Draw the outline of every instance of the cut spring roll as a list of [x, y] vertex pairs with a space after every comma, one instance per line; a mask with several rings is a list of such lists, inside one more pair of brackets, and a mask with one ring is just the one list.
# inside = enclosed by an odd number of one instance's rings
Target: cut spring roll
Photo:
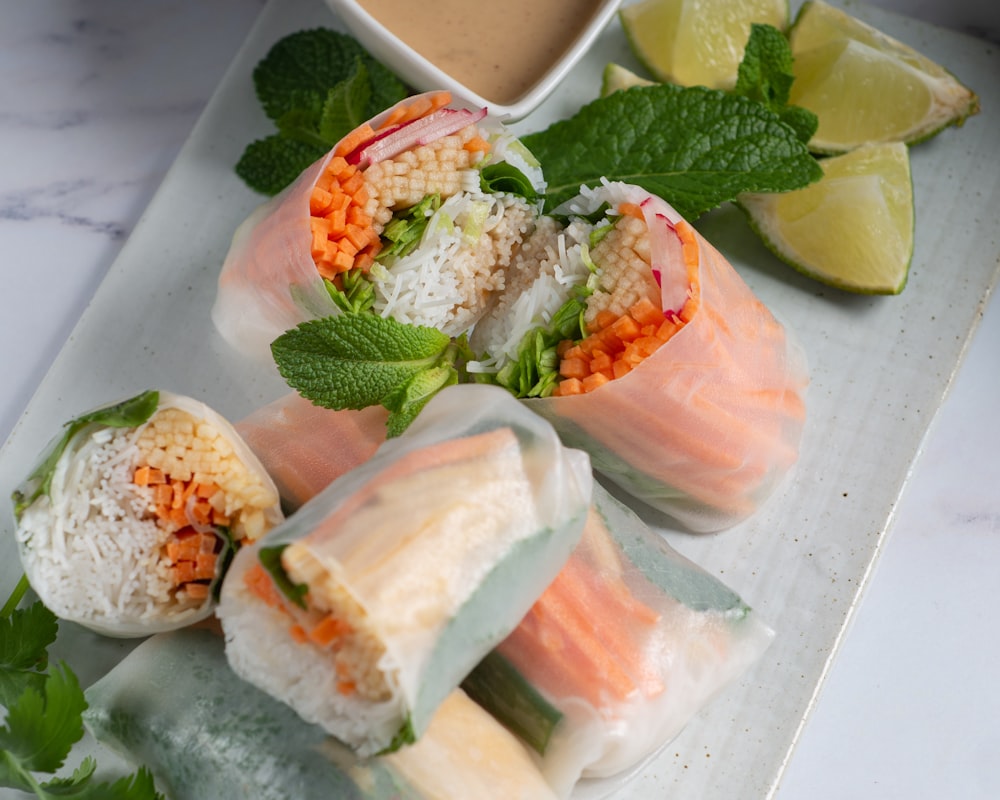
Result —
[[404, 100], [353, 131], [279, 195], [259, 207], [237, 230], [221, 271], [212, 318], [221, 335], [238, 351], [270, 363], [270, 344], [282, 333], [305, 321], [349, 311], [369, 311], [404, 322], [435, 327], [453, 336], [463, 333], [480, 316], [493, 294], [503, 286], [503, 273], [537, 215], [544, 182], [536, 161], [514, 136], [480, 110], [451, 107], [449, 92], [431, 92]]
[[[580, 779], [609, 777], [634, 768], [677, 735], [700, 710], [758, 660], [773, 639], [773, 632], [735, 592], [675, 551], [636, 515], [595, 483], [591, 512], [582, 539], [564, 568], [515, 629], [463, 684], [473, 697], [533, 745], [541, 769], [559, 796], [566, 797]], [[536, 692], [562, 716], [524, 716], [522, 698]], [[528, 684], [521, 693], [508, 691], [518, 682], [497, 672], [511, 672]]]
[[70, 422], [29, 477], [14, 493], [17, 543], [26, 576], [43, 603], [58, 616], [106, 635], [126, 637], [173, 629], [208, 617], [213, 612], [215, 591], [234, 548], [258, 539], [282, 520], [278, 490], [259, 461], [226, 419], [198, 400], [167, 392], [149, 391], [119, 403], [91, 411]]
[[563, 447], [549, 425], [496, 386], [466, 385], [448, 388], [433, 398], [403, 435], [385, 442], [371, 459], [334, 482], [262, 541], [238, 552], [224, 584], [218, 614], [226, 634], [228, 657], [235, 671], [366, 756], [417, 739], [437, 707], [485, 654], [508, 634], [562, 567], [579, 538], [586, 518], [592, 480], [586, 455]]
[[485, 357], [469, 365], [525, 399], [532, 409], [550, 420], [566, 442], [589, 452], [595, 468], [634, 496], [669, 515], [692, 531], [720, 530], [743, 520], [756, 510], [795, 463], [805, 416], [804, 394], [808, 379], [804, 356], [785, 329], [740, 278], [724, 257], [664, 201], [631, 184], [609, 183], [588, 190], [555, 212], [571, 219], [565, 226], [553, 221], [537, 227], [535, 237], [521, 249], [518, 273], [472, 333], [471, 344]]
[[522, 745], [490, 716], [457, 689], [445, 699], [420, 742], [385, 757], [361, 760], [320, 728], [302, 721], [291, 709], [237, 677], [227, 665], [222, 638], [206, 630], [186, 630], [152, 636], [86, 691], [85, 725], [96, 739], [134, 763], [152, 769], [158, 789], [174, 800], [317, 800], [329, 798], [354, 798], [358, 800], [444, 800], [495, 797], [507, 800], [551, 800], [555, 798]]

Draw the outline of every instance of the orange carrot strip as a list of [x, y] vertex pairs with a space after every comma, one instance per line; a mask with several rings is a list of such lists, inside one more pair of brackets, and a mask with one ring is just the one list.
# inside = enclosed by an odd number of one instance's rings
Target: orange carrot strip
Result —
[[334, 149], [334, 156], [338, 156], [345, 157], [362, 145], [375, 137], [375, 133], [370, 124], [365, 123], [345, 136]]

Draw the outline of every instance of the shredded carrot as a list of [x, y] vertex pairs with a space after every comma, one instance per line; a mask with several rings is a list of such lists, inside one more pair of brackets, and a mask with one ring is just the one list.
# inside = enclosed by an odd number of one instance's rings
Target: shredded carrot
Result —
[[[599, 312], [588, 335], [578, 343], [562, 342], [557, 349], [560, 359], [559, 373], [562, 378], [553, 391], [553, 396], [567, 396], [593, 391], [608, 382], [623, 377], [657, 350], [691, 320], [699, 307], [698, 274], [698, 247], [693, 228], [682, 219], [674, 226], [681, 241], [689, 286], [686, 300], [677, 315], [666, 314], [647, 298], [640, 299], [619, 317], [607, 310]], [[642, 217], [642, 210], [634, 204], [624, 203], [617, 209], [623, 214]]]

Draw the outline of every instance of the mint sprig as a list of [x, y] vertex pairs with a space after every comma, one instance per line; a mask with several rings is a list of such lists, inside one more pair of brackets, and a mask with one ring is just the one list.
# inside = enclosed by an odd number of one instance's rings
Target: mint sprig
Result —
[[792, 51], [788, 40], [784, 34], [774, 26], [754, 23], [738, 71], [737, 81], [731, 93], [757, 101], [779, 116], [781, 120], [795, 131], [799, 139], [806, 145], [818, 128], [818, 117], [808, 109], [788, 104], [791, 88], [794, 80]]
[[548, 186], [545, 205], [547, 211], [578, 194], [581, 185], [595, 186], [604, 178], [636, 184], [666, 199], [684, 216], [691, 220], [747, 191], [766, 192], [798, 189], [820, 178], [822, 171], [794, 129], [785, 124], [775, 112], [748, 98], [702, 87], [683, 88], [669, 83], [649, 86], [637, 86], [602, 97], [582, 107], [576, 114], [522, 140], [543, 166]]
[[97, 762], [86, 757], [69, 776], [42, 778], [39, 773], [50, 776], [62, 768], [74, 745], [82, 738], [84, 731], [82, 715], [88, 704], [76, 676], [68, 665], [61, 662], [48, 672], [48, 648], [54, 641], [59, 627], [55, 615], [38, 600], [26, 609], [15, 608], [24, 583], [23, 579], [3, 608], [0, 618], [0, 702], [6, 709], [4, 723], [0, 728], [0, 786], [32, 793], [41, 800], [72, 798], [83, 800], [164, 800], [156, 790], [151, 772], [145, 768], [109, 784], [92, 781]]
[[267, 195], [277, 194], [354, 128], [407, 96], [409, 91], [399, 78], [369, 53], [352, 36], [331, 29], [315, 28], [294, 33], [277, 41], [254, 69], [253, 80], [255, 90], [264, 112], [275, 124], [277, 132], [248, 144], [236, 165], [236, 172], [250, 188]]
[[333, 409], [360, 409], [381, 404], [390, 411], [388, 426], [390, 435], [400, 432], [437, 391], [460, 380], [456, 365], [460, 357], [468, 357], [468, 346], [463, 338], [456, 341], [434, 328], [406, 324], [370, 313], [345, 314], [307, 321], [281, 335], [272, 343], [271, 350], [279, 372], [290, 386], [316, 405]]

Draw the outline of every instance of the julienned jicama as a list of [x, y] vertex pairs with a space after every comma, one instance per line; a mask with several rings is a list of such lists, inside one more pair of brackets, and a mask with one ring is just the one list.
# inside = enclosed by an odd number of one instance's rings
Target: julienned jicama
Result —
[[65, 431], [14, 494], [17, 544], [27, 579], [44, 604], [58, 616], [110, 636], [138, 636], [178, 628], [208, 617], [214, 609], [214, 593], [233, 549], [262, 536], [282, 519], [278, 491], [255, 455], [223, 417], [200, 401], [167, 392], [149, 391], [119, 403], [94, 410], [66, 424]]
[[218, 613], [227, 638], [227, 656], [236, 673], [292, 706], [300, 714], [366, 756], [417, 739], [440, 703], [496, 644], [508, 635], [561, 568], [581, 536], [593, 483], [586, 455], [562, 446], [550, 425], [496, 386], [452, 386], [433, 398], [404, 434], [383, 444], [372, 459], [338, 479], [263, 540], [237, 553], [224, 584]]
[[503, 286], [503, 271], [537, 216], [544, 185], [540, 167], [521, 142], [482, 109], [454, 108], [448, 92], [432, 92], [408, 98], [357, 128], [277, 196], [260, 206], [237, 230], [221, 272], [212, 317], [217, 330], [236, 350], [269, 362], [271, 341], [301, 322], [354, 310], [367, 310], [408, 323], [432, 326], [454, 336], [464, 332], [481, 314], [492, 295]]

